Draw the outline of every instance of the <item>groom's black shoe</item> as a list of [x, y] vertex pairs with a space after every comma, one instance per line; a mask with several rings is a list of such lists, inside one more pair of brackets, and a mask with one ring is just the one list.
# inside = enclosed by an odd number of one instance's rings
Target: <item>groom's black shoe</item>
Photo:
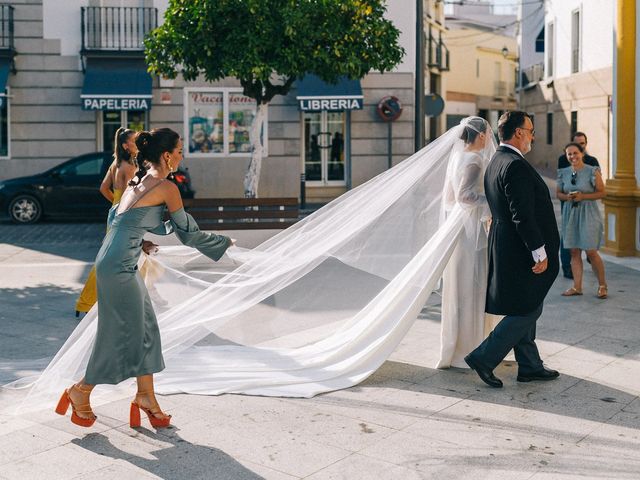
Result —
[[467, 364], [472, 369], [477, 373], [481, 380], [489, 386], [495, 388], [503, 388], [503, 382], [495, 376], [491, 370], [485, 369], [477, 365], [470, 357], [468, 354], [464, 359]]
[[554, 370], [548, 369], [543, 367], [540, 371], [525, 375], [519, 374], [518, 373], [517, 380], [519, 382], [542, 381], [546, 381], [555, 379], [559, 377], [559, 372]]

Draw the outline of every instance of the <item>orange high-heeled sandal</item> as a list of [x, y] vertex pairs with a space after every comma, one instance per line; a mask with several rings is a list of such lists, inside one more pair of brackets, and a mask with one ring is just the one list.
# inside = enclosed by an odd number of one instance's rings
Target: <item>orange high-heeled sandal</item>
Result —
[[[73, 385], [70, 389], [66, 389], [63, 393], [54, 412], [64, 416], [68, 410], [70, 404], [72, 408], [71, 422], [79, 426], [86, 427], [91, 427], [97, 418], [93, 412], [89, 404], [75, 405], [72, 400], [69, 393], [71, 389], [75, 388], [84, 393], [90, 392], [92, 390], [84, 390], [77, 385]], [[78, 415], [78, 413], [91, 415], [91, 417], [82, 417]]]
[[[170, 426], [171, 415], [164, 414], [157, 403], [154, 407], [148, 408], [141, 405], [135, 400], [131, 402], [130, 411], [130, 428], [141, 427], [141, 421], [140, 410], [145, 412], [151, 424], [155, 428], [166, 428]], [[136, 397], [148, 394], [150, 392], [138, 392]], [[155, 416], [159, 414], [166, 415], [161, 418]]]

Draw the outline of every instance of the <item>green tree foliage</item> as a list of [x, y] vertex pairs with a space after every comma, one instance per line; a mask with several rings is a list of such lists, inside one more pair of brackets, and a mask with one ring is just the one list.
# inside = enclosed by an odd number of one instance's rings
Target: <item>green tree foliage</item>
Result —
[[235, 76], [240, 82], [246, 95], [256, 100], [259, 106], [270, 102], [275, 95], [286, 95], [295, 80], [310, 72], [330, 83], [335, 83], [342, 75], [354, 79], [363, 78], [370, 70], [389, 71], [401, 61], [405, 51], [398, 43], [400, 31], [384, 15], [386, 8], [384, 0], [170, 0], [163, 24], [152, 32], [145, 41], [147, 62], [150, 72], [173, 79], [180, 73], [187, 80], [196, 80], [201, 74], [208, 82]]

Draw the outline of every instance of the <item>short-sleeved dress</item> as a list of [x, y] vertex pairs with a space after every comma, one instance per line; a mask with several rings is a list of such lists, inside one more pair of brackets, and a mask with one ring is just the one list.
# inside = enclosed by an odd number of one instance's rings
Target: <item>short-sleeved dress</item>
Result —
[[[569, 249], [574, 248], [585, 250], [599, 249], [603, 245], [604, 235], [604, 225], [602, 215], [596, 200], [584, 200], [579, 202], [569, 201], [565, 202], [562, 213], [562, 234], [564, 247]], [[559, 169], [557, 182], [558, 188], [563, 193], [568, 194], [573, 191], [578, 191], [584, 193], [592, 193], [596, 191], [595, 183], [597, 167], [586, 165], [581, 169], [576, 171], [575, 176], [572, 167]], [[575, 182], [571, 183], [573, 178]]]

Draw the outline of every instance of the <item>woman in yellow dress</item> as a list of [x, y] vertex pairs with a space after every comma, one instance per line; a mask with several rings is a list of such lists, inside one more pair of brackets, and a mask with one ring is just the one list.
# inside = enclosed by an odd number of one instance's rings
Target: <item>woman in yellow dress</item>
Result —
[[[134, 138], [136, 132], [132, 130], [121, 127], [115, 132], [114, 145], [114, 159], [106, 173], [100, 187], [100, 191], [104, 197], [114, 205], [119, 202], [123, 192], [131, 180], [135, 175], [136, 169], [135, 160], [137, 153], [137, 149]], [[97, 301], [97, 291], [95, 265], [90, 271], [84, 287], [76, 304], [76, 317], [89, 311]]]

